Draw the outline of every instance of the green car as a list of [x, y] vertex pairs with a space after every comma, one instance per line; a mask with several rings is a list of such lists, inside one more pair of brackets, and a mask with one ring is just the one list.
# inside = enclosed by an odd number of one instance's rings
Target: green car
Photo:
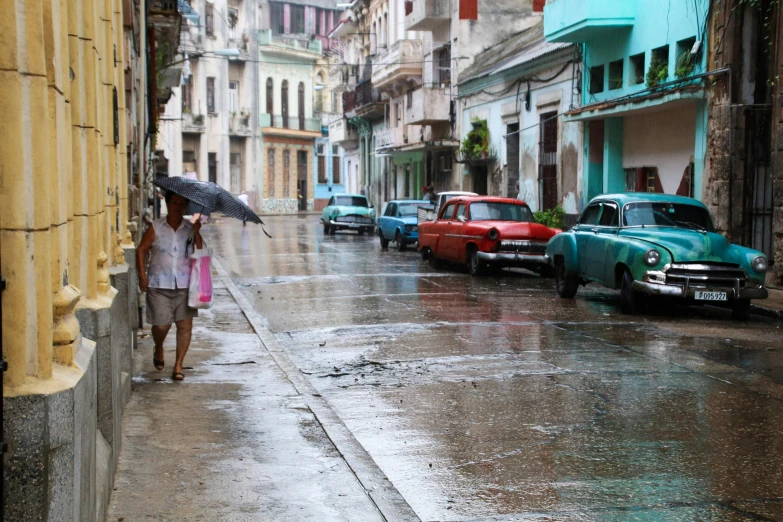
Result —
[[359, 235], [372, 234], [375, 228], [375, 210], [371, 208], [366, 197], [362, 195], [352, 194], [336, 194], [330, 198], [327, 206], [323, 210], [321, 219], [324, 229], [324, 234], [332, 235], [338, 230], [356, 230]]
[[708, 209], [698, 201], [688, 197], [647, 193], [624, 193], [596, 197], [589, 204], [572, 229], [551, 238], [547, 245], [547, 253], [555, 269], [557, 293], [563, 298], [572, 298], [580, 285], [593, 281], [609, 288], [620, 289], [620, 305], [623, 313], [633, 313], [642, 308], [649, 296], [666, 296], [687, 304], [722, 303], [731, 304], [734, 318], [743, 319], [749, 316], [751, 299], [762, 299], [768, 297], [764, 284], [768, 262], [764, 254], [758, 251], [729, 243], [722, 235], [715, 233]]

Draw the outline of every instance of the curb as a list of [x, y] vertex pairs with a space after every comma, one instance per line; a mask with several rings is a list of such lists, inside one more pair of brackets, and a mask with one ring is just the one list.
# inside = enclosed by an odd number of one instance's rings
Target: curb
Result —
[[217, 259], [213, 256], [212, 261], [213, 267], [233, 298], [240, 308], [266, 350], [303, 399], [331, 442], [353, 473], [369, 498], [374, 504], [384, 520], [422, 522], [415, 512], [327, 402], [291, 361], [270, 330], [263, 326], [263, 318], [257, 313], [235, 285]]
[[768, 318], [770, 319], [783, 321], [783, 311], [771, 308], [756, 304], [751, 304], [751, 312], [752, 314]]

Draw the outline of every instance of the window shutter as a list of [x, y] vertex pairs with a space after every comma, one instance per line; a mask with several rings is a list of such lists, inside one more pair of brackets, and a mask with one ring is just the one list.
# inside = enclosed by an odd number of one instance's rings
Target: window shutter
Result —
[[459, 20], [478, 20], [478, 0], [459, 0]]

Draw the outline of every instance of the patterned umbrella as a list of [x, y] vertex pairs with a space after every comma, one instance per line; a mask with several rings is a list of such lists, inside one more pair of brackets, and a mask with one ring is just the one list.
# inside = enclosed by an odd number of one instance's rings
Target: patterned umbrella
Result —
[[[211, 212], [218, 212], [226, 216], [262, 225], [262, 230], [265, 223], [245, 204], [236, 197], [215, 183], [199, 181], [179, 176], [165, 177], [154, 180], [153, 183], [164, 189], [180, 195]], [[264, 230], [265, 235], [271, 236]]]

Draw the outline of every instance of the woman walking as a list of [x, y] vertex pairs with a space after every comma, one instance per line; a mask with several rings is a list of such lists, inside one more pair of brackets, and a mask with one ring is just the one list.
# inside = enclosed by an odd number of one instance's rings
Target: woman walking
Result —
[[[168, 190], [165, 197], [168, 210], [167, 216], [154, 221], [144, 234], [137, 250], [137, 267], [141, 292], [146, 292], [146, 318], [152, 329], [152, 336], [155, 344], [153, 360], [156, 369], [162, 370], [165, 366], [163, 345], [172, 324], [176, 324], [176, 359], [171, 379], [179, 381], [184, 380], [183, 362], [191, 341], [193, 318], [198, 316], [198, 310], [188, 307], [188, 292], [191, 269], [190, 255], [195, 248], [202, 248], [203, 242], [200, 234], [201, 220], [192, 224], [183, 218], [189, 200]], [[147, 269], [147, 257], [150, 253], [149, 269]]]

